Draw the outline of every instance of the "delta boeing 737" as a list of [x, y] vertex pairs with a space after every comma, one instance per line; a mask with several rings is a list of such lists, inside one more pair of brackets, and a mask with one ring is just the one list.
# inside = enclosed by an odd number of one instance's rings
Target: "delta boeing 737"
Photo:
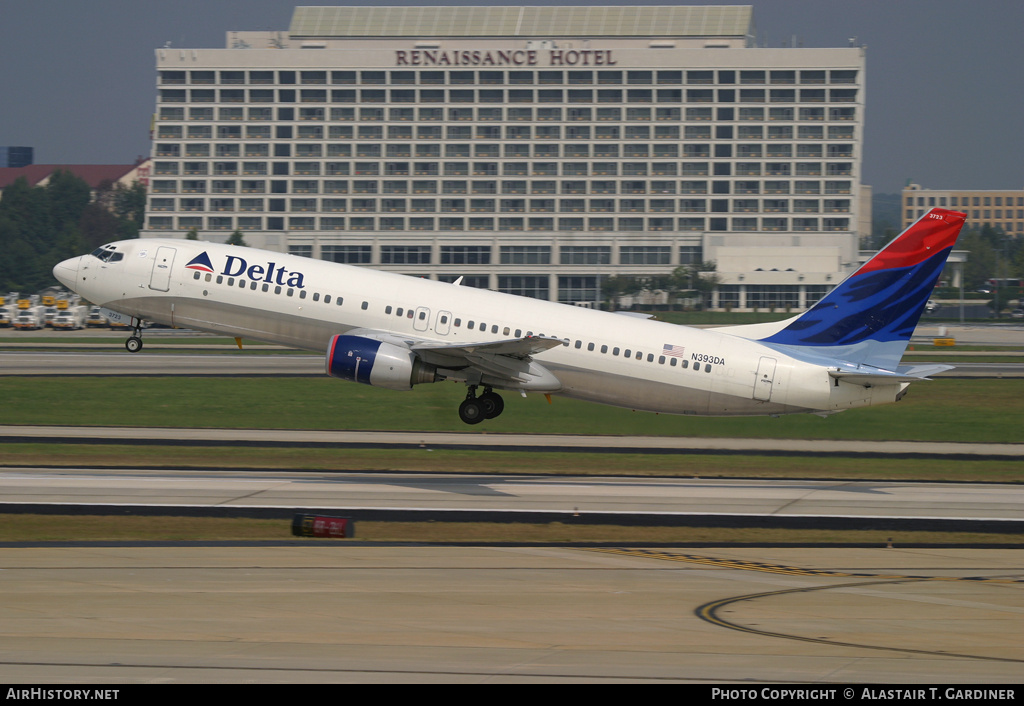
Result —
[[135, 331], [125, 344], [131, 353], [141, 350], [143, 320], [279, 344], [324, 353], [328, 376], [398, 390], [445, 380], [465, 383], [469, 389], [458, 413], [470, 425], [501, 414], [505, 402], [495, 390], [556, 395], [651, 412], [691, 415], [775, 415], [806, 412], [822, 414], [900, 400], [911, 383], [950, 366], [900, 366], [901, 357], [966, 218], [963, 213], [933, 208], [807, 311], [784, 321], [703, 330], [651, 320], [273, 252], [183, 239], [122, 240], [57, 264], [52, 272], [61, 283], [94, 303], [130, 318]]

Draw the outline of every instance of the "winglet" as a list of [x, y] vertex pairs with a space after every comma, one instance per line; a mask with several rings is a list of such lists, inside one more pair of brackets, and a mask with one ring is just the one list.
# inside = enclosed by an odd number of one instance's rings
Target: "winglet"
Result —
[[966, 214], [934, 207], [919, 219], [810, 309], [789, 322], [784, 328], [760, 340], [765, 343], [797, 349], [887, 369], [894, 369], [898, 364], [965, 221]]

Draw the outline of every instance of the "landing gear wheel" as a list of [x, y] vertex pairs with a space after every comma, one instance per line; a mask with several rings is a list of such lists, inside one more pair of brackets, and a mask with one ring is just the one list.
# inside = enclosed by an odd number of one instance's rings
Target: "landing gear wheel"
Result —
[[504, 406], [503, 398], [498, 394], [488, 389], [484, 394], [477, 398], [483, 409], [485, 418], [490, 419], [496, 418], [503, 412]]
[[474, 398], [468, 398], [460, 404], [459, 411], [460, 419], [467, 424], [477, 424], [481, 422], [486, 418], [483, 407], [478, 399]]
[[135, 353], [141, 350], [143, 346], [143, 342], [140, 336], [133, 335], [125, 341], [125, 346], [128, 352]]

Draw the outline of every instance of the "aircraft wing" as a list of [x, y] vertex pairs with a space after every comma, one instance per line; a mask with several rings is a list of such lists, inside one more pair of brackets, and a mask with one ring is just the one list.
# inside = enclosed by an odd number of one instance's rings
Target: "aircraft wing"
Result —
[[529, 336], [482, 342], [439, 342], [435, 340], [415, 339], [388, 332], [359, 329], [348, 333], [404, 346], [416, 353], [424, 361], [436, 366], [448, 378], [507, 389], [555, 391], [561, 388], [561, 384], [553, 374], [534, 360], [532, 356], [564, 344], [561, 339], [545, 336]]
[[528, 336], [524, 337], [477, 343], [446, 343], [426, 342], [415, 344], [410, 348], [420, 353], [434, 352], [445, 355], [456, 356], [474, 356], [485, 354], [508, 356], [514, 358], [523, 359], [563, 344], [561, 339], [539, 336]]

